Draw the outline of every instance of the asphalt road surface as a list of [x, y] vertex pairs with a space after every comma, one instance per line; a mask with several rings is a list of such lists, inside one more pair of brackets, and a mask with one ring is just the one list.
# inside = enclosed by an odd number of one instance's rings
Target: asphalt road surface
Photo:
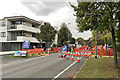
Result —
[[[46, 55], [48, 56], [43, 56], [35, 58], [27, 59], [28, 60], [17, 61], [13, 63], [7, 64], [3, 64], [2, 67], [2, 76], [3, 80], [4, 80], [4, 78], [49, 78], [54, 80], [56, 78], [68, 78], [74, 75], [80, 68], [84, 63], [86, 60], [86, 58], [81, 58], [80, 63], [77, 63], [75, 59], [74, 61], [68, 60], [61, 58], [58, 57], [58, 53], [54, 53], [56, 54]], [[36, 79], [32, 79], [34, 80]]]

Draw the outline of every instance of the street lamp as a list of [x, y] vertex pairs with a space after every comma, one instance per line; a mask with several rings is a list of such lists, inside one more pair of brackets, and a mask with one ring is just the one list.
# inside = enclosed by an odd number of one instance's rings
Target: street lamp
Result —
[[95, 58], [97, 58], [97, 29], [95, 32]]
[[42, 49], [42, 39], [40, 40], [41, 46]]
[[69, 27], [70, 23], [68, 23], [68, 42], [69, 40]]

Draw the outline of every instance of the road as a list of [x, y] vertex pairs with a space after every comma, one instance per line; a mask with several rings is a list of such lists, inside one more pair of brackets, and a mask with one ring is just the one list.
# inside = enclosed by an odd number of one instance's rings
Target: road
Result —
[[80, 63], [77, 63], [75, 59], [75, 61], [68, 60], [61, 58], [58, 57], [58, 53], [54, 53], [56, 54], [46, 55], [48, 56], [43, 56], [35, 58], [19, 61], [17, 63], [17, 61], [13, 63], [9, 64], [3, 64], [2, 67], [2, 76], [3, 80], [5, 79], [3, 78], [45, 78], [52, 79], [56, 77], [57, 78], [68, 78], [70, 77], [77, 72], [86, 60], [85, 58], [81, 58]]

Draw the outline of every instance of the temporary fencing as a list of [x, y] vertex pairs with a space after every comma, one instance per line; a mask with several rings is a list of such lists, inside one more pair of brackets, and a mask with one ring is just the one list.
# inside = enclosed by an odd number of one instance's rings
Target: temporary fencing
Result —
[[41, 49], [37, 48], [35, 49], [23, 49], [20, 51], [27, 51], [27, 54], [41, 54]]
[[55, 52], [62, 51], [62, 47], [58, 47], [56, 48], [47, 48], [46, 51], [43, 51], [43, 49], [44, 48], [40, 48], [30, 49], [23, 49], [20, 51], [27, 51], [27, 54], [41, 54], [43, 52], [44, 53], [47, 52], [49, 56], [50, 52]]

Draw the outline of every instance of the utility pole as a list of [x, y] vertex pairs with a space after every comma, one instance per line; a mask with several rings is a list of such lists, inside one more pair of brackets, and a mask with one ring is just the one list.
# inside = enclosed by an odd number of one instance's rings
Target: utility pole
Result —
[[95, 58], [97, 58], [97, 31], [96, 29], [95, 36]]
[[107, 38], [105, 37], [106, 49], [107, 51]]

